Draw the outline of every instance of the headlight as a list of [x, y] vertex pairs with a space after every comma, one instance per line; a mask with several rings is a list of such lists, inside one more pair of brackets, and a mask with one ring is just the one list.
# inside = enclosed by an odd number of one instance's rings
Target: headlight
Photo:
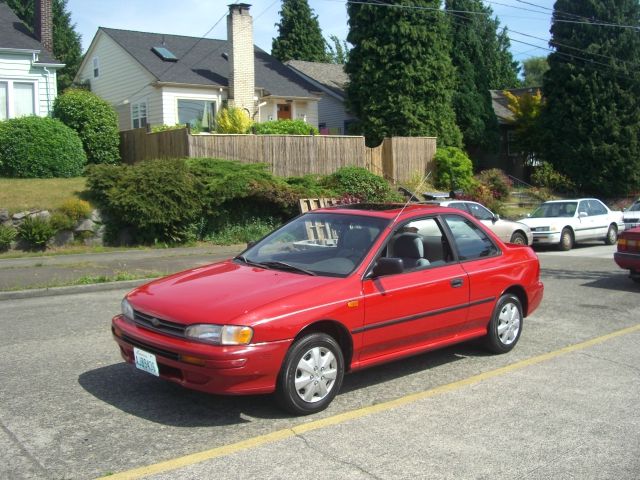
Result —
[[189, 325], [185, 330], [185, 336], [203, 342], [221, 345], [245, 345], [250, 343], [253, 335], [253, 331], [250, 327], [244, 326], [204, 324]]
[[121, 309], [123, 316], [129, 320], [133, 321], [134, 319], [134, 311], [132, 307], [125, 297], [121, 303]]

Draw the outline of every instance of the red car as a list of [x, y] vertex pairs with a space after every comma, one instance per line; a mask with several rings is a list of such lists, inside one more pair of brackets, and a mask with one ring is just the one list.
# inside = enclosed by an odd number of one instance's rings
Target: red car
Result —
[[294, 414], [313, 414], [327, 407], [339, 390], [345, 373], [483, 336], [488, 349], [501, 354], [514, 348], [522, 332], [523, 319], [539, 307], [543, 294], [538, 257], [530, 248], [520, 245], [507, 245], [467, 213], [444, 207], [424, 205], [366, 205], [362, 204], [316, 210], [295, 218], [233, 259], [176, 274], [135, 289], [122, 300], [122, 313], [113, 318], [112, 332], [124, 359], [142, 370], [192, 389], [218, 394], [250, 394], [274, 392], [280, 405]]
[[640, 283], [640, 226], [620, 233], [618, 239], [617, 250], [614, 254], [614, 260], [622, 269], [626, 269], [630, 271], [630, 278], [637, 283]]

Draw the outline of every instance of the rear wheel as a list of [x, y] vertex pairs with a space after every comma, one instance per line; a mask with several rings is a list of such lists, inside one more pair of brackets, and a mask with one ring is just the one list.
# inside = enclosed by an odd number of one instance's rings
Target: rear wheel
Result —
[[572, 231], [568, 228], [564, 228], [562, 231], [559, 246], [560, 250], [565, 251], [572, 250], [574, 243], [574, 239]]
[[492, 316], [485, 339], [485, 345], [491, 352], [500, 354], [510, 351], [517, 343], [520, 337], [523, 325], [523, 313], [521, 303], [517, 296], [510, 294], [503, 294], [497, 302]]
[[312, 414], [321, 411], [329, 405], [340, 389], [344, 374], [344, 359], [341, 349], [333, 337], [323, 333], [312, 333], [296, 341], [289, 350], [282, 367], [278, 380], [276, 392], [276, 399], [282, 408], [293, 414], [302, 415]]
[[526, 236], [523, 233], [519, 232], [514, 232], [511, 237], [510, 242], [510, 243], [515, 244], [526, 245], [528, 244]]
[[613, 245], [617, 242], [618, 236], [618, 230], [616, 226], [612, 224], [612, 225], [609, 226], [605, 240], [605, 244], [608, 245]]

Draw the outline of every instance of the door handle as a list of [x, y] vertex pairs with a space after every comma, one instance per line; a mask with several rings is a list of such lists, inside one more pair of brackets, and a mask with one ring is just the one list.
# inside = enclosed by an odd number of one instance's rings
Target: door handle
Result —
[[463, 280], [459, 278], [458, 279], [454, 279], [450, 281], [450, 283], [453, 288], [457, 288], [462, 286], [463, 284]]

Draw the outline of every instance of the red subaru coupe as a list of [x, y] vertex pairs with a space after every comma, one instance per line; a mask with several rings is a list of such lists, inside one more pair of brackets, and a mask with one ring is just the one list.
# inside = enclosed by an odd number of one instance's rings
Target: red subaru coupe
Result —
[[112, 331], [124, 359], [141, 370], [189, 388], [216, 394], [244, 394], [273, 393], [281, 406], [293, 414], [311, 414], [326, 408], [339, 391], [346, 373], [480, 337], [492, 352], [506, 353], [516, 345], [523, 329], [523, 319], [537, 308], [543, 296], [539, 262], [535, 252], [527, 246], [506, 244], [465, 212], [446, 207], [412, 204], [407, 206], [360, 204], [321, 209], [300, 215], [232, 259], [172, 275], [132, 290], [122, 301], [122, 313], [113, 318]]

